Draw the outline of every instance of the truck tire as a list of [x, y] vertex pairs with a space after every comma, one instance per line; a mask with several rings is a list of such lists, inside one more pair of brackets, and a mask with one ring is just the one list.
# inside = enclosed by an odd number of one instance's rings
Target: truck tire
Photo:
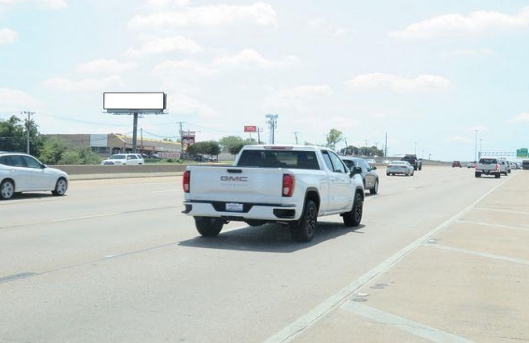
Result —
[[347, 212], [342, 215], [344, 223], [346, 227], [355, 227], [359, 225], [361, 221], [363, 212], [363, 200], [362, 196], [358, 193], [356, 193], [355, 196], [354, 203], [352, 208], [351, 211]]
[[501, 177], [501, 173], [496, 173], [495, 176], [495, 178], [500, 178]]
[[475, 172], [475, 177], [477, 178], [481, 177], [481, 173], [479, 172]]
[[218, 235], [222, 229], [224, 223], [221, 219], [217, 218], [207, 217], [194, 217], [197, 231], [204, 237], [213, 237]]
[[296, 222], [291, 224], [290, 227], [291, 236], [294, 241], [301, 242], [308, 242], [312, 240], [317, 226], [317, 221], [318, 209], [315, 203], [311, 200], [307, 200], [305, 204], [303, 213], [300, 219]]

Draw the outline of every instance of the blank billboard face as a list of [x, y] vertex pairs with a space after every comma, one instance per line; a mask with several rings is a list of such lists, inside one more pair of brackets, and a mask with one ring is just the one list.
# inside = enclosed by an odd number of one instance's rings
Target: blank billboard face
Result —
[[106, 110], [155, 110], [162, 111], [166, 109], [165, 102], [165, 93], [161, 92], [105, 92], [103, 95], [103, 108]]

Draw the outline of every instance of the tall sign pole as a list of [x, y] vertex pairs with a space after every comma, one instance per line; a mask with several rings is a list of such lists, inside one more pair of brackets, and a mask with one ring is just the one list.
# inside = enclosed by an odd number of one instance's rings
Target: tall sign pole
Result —
[[270, 142], [271, 144], [275, 144], [275, 130], [277, 126], [277, 121], [278, 115], [276, 114], [267, 114], [266, 117], [268, 119], [267, 123], [269, 124], [270, 134]]

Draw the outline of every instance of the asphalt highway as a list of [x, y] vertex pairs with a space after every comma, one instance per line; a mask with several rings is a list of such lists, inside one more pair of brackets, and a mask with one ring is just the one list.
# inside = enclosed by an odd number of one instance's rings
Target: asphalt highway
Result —
[[183, 197], [180, 176], [105, 179], [101, 180], [73, 180], [65, 197], [55, 197], [45, 193], [24, 194], [0, 204], [0, 343], [25, 342], [114, 342], [251, 342], [280, 343], [339, 342], [388, 343], [401, 342], [486, 343], [529, 342], [529, 172], [520, 170], [502, 178], [474, 178], [472, 168], [426, 167], [412, 177], [386, 176], [383, 168], [379, 169], [380, 183], [379, 194], [365, 197], [363, 224], [354, 229], [345, 228], [339, 216], [320, 218], [318, 231], [313, 241], [307, 244], [293, 242], [287, 229], [278, 225], [247, 227], [244, 223], [232, 222], [215, 238], [200, 238], [194, 227], [193, 219], [181, 214]]

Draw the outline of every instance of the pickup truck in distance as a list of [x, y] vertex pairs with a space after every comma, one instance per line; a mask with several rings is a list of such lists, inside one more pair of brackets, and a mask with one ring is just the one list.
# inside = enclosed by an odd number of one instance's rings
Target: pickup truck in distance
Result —
[[420, 170], [422, 170], [422, 160], [417, 158], [418, 157], [414, 154], [407, 154], [400, 160], [409, 162], [414, 168], [415, 171]]
[[500, 178], [501, 174], [501, 168], [498, 159], [494, 158], [480, 158], [476, 166], [475, 171], [475, 176], [476, 178], [481, 177], [482, 174], [487, 175], [493, 175], [497, 178]]
[[251, 226], [259, 226], [270, 222], [282, 224], [290, 229], [291, 236], [297, 242], [307, 242], [312, 240], [317, 226], [317, 217], [322, 216], [340, 214], [346, 227], [358, 226], [362, 219], [364, 196], [364, 190], [360, 167], [355, 167], [351, 172], [337, 154], [329, 149], [311, 146], [248, 145], [243, 147], [232, 166], [188, 166], [183, 176], [184, 203], [185, 209], [183, 213], [194, 217], [196, 228], [202, 236], [217, 236], [226, 222], [233, 221], [242, 221]]

